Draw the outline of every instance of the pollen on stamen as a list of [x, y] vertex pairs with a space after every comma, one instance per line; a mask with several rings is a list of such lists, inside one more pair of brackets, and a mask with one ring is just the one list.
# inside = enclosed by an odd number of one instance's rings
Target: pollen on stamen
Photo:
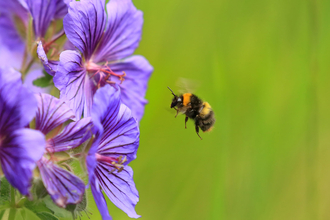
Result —
[[86, 63], [86, 68], [89, 73], [91, 73], [90, 79], [91, 78], [92, 78], [98, 74], [99, 74], [99, 79], [97, 83], [98, 86], [100, 86], [102, 82], [105, 82], [110, 84], [117, 83], [111, 80], [111, 75], [118, 77], [121, 82], [120, 81], [120, 85], [125, 79], [123, 78], [127, 75], [126, 74], [123, 70], [123, 74], [117, 74], [111, 70], [109, 66], [107, 61], [104, 65], [99, 65], [94, 63], [90, 61]]
[[114, 171], [121, 172], [124, 168], [124, 164], [127, 160], [127, 157], [120, 156], [116, 158], [115, 157], [111, 157], [105, 156], [98, 154], [96, 154], [96, 157], [97, 161], [106, 163], [111, 164], [112, 168], [109, 172], [109, 173], [113, 173]]

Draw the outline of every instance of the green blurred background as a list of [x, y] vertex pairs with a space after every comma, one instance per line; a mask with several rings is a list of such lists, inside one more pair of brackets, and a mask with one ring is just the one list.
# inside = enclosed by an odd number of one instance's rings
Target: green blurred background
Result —
[[[219, 0], [215, 1], [179, 0], [133, 0], [136, 7], [144, 12], [143, 38], [136, 53], [145, 56], [155, 68], [147, 92], [148, 105], [141, 123], [141, 137], [137, 160], [132, 162], [135, 182], [141, 199], [135, 208], [144, 220], [190, 220], [291, 219], [330, 219], [330, 89], [330, 12], [330, 1], [314, 0], [276, 0], [271, 1], [257, 0]], [[188, 122], [188, 129], [184, 129], [184, 115], [174, 118], [175, 112], [169, 108], [172, 96], [166, 86], [178, 91], [176, 83], [180, 77], [199, 82], [199, 86], [195, 93], [210, 103], [216, 114], [216, 126], [210, 134], [202, 133], [202, 142], [195, 133], [193, 122]], [[128, 219], [127, 215], [108, 201], [110, 213], [115, 220]], [[90, 195], [89, 209], [92, 219], [101, 218]]]

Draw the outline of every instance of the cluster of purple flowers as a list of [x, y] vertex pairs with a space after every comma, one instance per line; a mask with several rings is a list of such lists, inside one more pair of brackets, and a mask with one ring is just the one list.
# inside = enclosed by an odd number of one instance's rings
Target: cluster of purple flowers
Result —
[[[24, 196], [34, 199], [31, 195], [31, 188], [35, 179], [41, 179], [48, 194], [56, 205], [63, 208], [70, 204], [78, 204], [82, 201], [86, 188], [90, 188], [103, 219], [111, 219], [103, 193], [117, 206], [133, 218], [141, 217], [134, 210], [139, 199], [138, 192], [133, 181], [133, 170], [127, 165], [135, 159], [139, 143], [139, 124], [144, 112], [147, 84], [153, 68], [143, 56], [133, 54], [140, 41], [143, 22], [142, 12], [136, 9], [130, 0], [110, 0], [107, 4], [102, 0], [0, 0], [0, 163], [2, 172], [9, 183]], [[70, 165], [71, 160], [79, 160], [88, 177], [88, 181], [83, 181]]]

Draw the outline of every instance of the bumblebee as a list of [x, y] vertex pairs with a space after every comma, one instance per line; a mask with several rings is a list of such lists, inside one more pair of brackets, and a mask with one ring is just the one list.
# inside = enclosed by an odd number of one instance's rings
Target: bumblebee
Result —
[[203, 101], [195, 95], [190, 93], [185, 93], [179, 96], [177, 96], [168, 86], [168, 88], [172, 93], [174, 97], [171, 104], [171, 108], [174, 108], [177, 112], [176, 116], [174, 117], [177, 117], [178, 113], [182, 113], [186, 115], [185, 120], [185, 128], [187, 128], [186, 124], [188, 120], [188, 118], [193, 119], [195, 123], [195, 129], [198, 136], [202, 139], [199, 134], [199, 128], [204, 132], [206, 132], [211, 131], [214, 125], [215, 121], [214, 113], [209, 103]]

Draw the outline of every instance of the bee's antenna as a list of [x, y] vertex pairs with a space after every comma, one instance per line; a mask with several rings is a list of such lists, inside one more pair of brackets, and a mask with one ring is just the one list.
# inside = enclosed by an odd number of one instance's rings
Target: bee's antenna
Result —
[[171, 87], [167, 87], [172, 93], [175, 97], [177, 97], [174, 93], [170, 88]]

